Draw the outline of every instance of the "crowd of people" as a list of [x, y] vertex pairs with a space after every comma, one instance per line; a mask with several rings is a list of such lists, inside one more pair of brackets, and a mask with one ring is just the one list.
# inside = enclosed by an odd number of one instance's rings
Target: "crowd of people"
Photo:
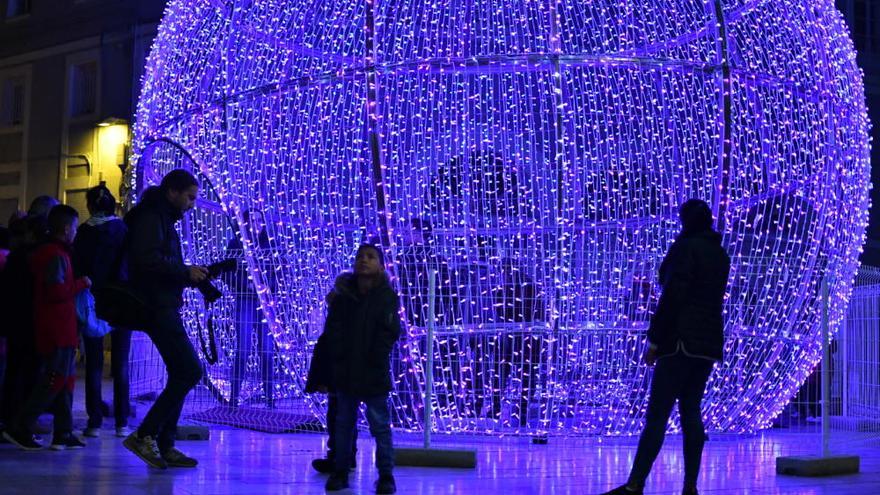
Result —
[[[110, 333], [115, 432], [126, 448], [153, 468], [197, 467], [198, 461], [175, 448], [177, 424], [187, 395], [202, 380], [202, 364], [186, 332], [181, 315], [184, 288], [199, 286], [209, 278], [209, 267], [185, 264], [176, 223], [196, 204], [200, 184], [187, 170], [173, 170], [157, 186], [146, 189], [135, 207], [122, 218], [116, 216], [117, 200], [103, 184], [87, 192], [88, 219], [81, 223], [76, 210], [48, 196], [35, 199], [28, 212], [15, 214], [0, 238], [0, 285], [2, 289], [4, 362], [2, 413], [3, 438], [27, 451], [44, 448], [36, 431], [37, 418], [46, 411], [53, 415], [51, 450], [79, 449], [86, 446], [84, 439], [73, 431], [72, 404], [76, 373], [75, 359], [82, 339], [88, 421], [83, 437], [99, 437], [105, 414], [101, 392], [105, 338], [85, 335], [80, 300], [87, 290], [96, 297], [110, 289], [125, 292], [145, 308], [129, 312], [146, 315], [137, 327], [148, 334], [167, 368], [167, 384], [134, 432], [128, 429], [129, 405], [128, 363], [133, 328], [117, 324]], [[391, 390], [390, 353], [400, 331], [398, 298], [385, 274], [383, 253], [377, 245], [363, 245], [357, 253], [353, 274], [342, 274], [328, 297], [329, 312], [310, 383], [316, 393], [332, 391], [331, 452], [346, 452], [332, 457], [332, 465], [320, 470], [333, 472], [325, 487], [331, 491], [347, 487], [348, 466], [352, 466], [358, 406], [366, 402], [371, 431], [377, 439], [378, 493], [395, 493], [390, 415], [387, 400]]]
[[[103, 184], [87, 191], [89, 218], [81, 222], [75, 209], [47, 196], [36, 198], [27, 213], [16, 213], [0, 236], [0, 297], [3, 320], [2, 400], [0, 410], [4, 439], [27, 451], [44, 448], [34, 430], [37, 419], [44, 411], [53, 414], [51, 450], [85, 448], [85, 441], [73, 431], [72, 402], [76, 374], [75, 359], [81, 338], [83, 293], [99, 295], [113, 287], [141, 307], [124, 312], [143, 316], [136, 326], [115, 324], [110, 332], [115, 430], [125, 447], [153, 468], [197, 467], [198, 461], [175, 448], [176, 430], [186, 396], [202, 380], [202, 364], [185, 329], [181, 314], [184, 289], [205, 283], [211, 275], [208, 267], [185, 264], [176, 224], [196, 204], [200, 184], [191, 173], [180, 169], [169, 172], [159, 185], [146, 189], [135, 207], [122, 218], [116, 216], [117, 200]], [[681, 412], [685, 459], [685, 494], [695, 494], [705, 435], [699, 408], [714, 362], [722, 360], [723, 340], [722, 305], [731, 263], [713, 226], [712, 211], [704, 201], [690, 200], [679, 209], [682, 229], [660, 267], [659, 277], [663, 292], [650, 325], [645, 363], [655, 366], [645, 427], [628, 482], [608, 494], [642, 493], [645, 481], [661, 448], [668, 418], [676, 401]], [[328, 456], [313, 462], [314, 469], [329, 474], [326, 491], [347, 489], [349, 472], [355, 465], [358, 409], [365, 404], [369, 429], [376, 442], [377, 494], [396, 493], [389, 395], [392, 389], [391, 352], [401, 333], [401, 302], [386, 271], [384, 253], [376, 243], [359, 246], [352, 271], [340, 274], [328, 294], [325, 327], [315, 347], [305, 392], [328, 394]], [[147, 332], [167, 368], [167, 384], [135, 431], [128, 428], [129, 406], [128, 363], [132, 328]], [[87, 422], [83, 437], [99, 437], [105, 414], [101, 395], [104, 337], [83, 335]], [[261, 243], [261, 219], [251, 213], [246, 225]]]
[[[37, 418], [46, 411], [53, 415], [52, 439], [48, 446], [52, 450], [78, 449], [86, 446], [84, 438], [100, 436], [106, 414], [110, 412], [102, 397], [105, 336], [84, 333], [83, 309], [94, 311], [94, 295], [113, 285], [125, 286], [143, 298], [152, 317], [137, 329], [147, 331], [165, 362], [169, 378], [166, 386], [135, 432], [127, 427], [131, 409], [128, 365], [133, 327], [115, 325], [109, 333], [113, 390], [112, 413], [117, 437], [125, 438], [123, 444], [154, 467], [195, 467], [198, 462], [175, 448], [176, 427], [186, 394], [200, 381], [203, 367], [185, 332], [179, 312], [184, 287], [204, 281], [208, 271], [202, 266], [184, 266], [175, 224], [195, 202], [198, 189], [197, 180], [187, 171], [177, 170], [167, 175], [160, 186], [148, 189], [135, 208], [123, 218], [117, 217], [118, 201], [104, 184], [88, 189], [86, 197], [90, 217], [81, 222], [75, 209], [48, 196], [36, 197], [28, 211], [15, 213], [0, 238], [3, 242], [0, 261], [0, 287], [2, 299], [4, 367], [0, 413], [4, 439], [27, 451], [45, 448], [37, 429]], [[88, 421], [81, 435], [73, 431], [72, 408], [77, 352], [81, 349], [85, 364], [85, 403]]]
[[[81, 345], [75, 299], [84, 291], [124, 277], [122, 261], [126, 229], [122, 220], [116, 216], [117, 201], [104, 184], [89, 189], [86, 196], [90, 217], [81, 223], [77, 210], [48, 196], [40, 196], [33, 201], [28, 211], [14, 213], [0, 235], [0, 294], [4, 321], [2, 327], [3, 358], [2, 389], [0, 412], [4, 439], [26, 450], [42, 449], [39, 436], [34, 434], [36, 419], [46, 410], [55, 418], [50, 448], [54, 450], [84, 448], [84, 441], [73, 433], [72, 404], [75, 375], [75, 356]], [[104, 338], [82, 336], [86, 372], [85, 389], [88, 425], [82, 433], [86, 437], [98, 437], [107, 407], [102, 398], [102, 379], [104, 364]], [[117, 437], [130, 434], [127, 424], [130, 412], [128, 370], [131, 329], [116, 328], [111, 335], [112, 374], [114, 379], [113, 407]]]

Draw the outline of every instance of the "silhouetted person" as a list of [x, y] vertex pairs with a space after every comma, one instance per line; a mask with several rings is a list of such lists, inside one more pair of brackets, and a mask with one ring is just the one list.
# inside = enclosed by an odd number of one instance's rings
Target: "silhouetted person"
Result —
[[541, 362], [541, 334], [532, 334], [533, 330], [530, 324], [546, 321], [546, 306], [541, 288], [528, 274], [525, 266], [521, 266], [511, 258], [506, 258], [502, 261], [499, 284], [492, 288], [493, 304], [498, 322], [507, 323], [522, 323], [520, 327], [500, 336], [496, 342], [498, 359], [497, 366], [499, 392], [493, 395], [494, 418], [501, 417], [501, 399], [508, 388], [514, 388], [518, 400], [511, 404], [515, 409], [511, 411], [511, 426], [524, 426], [528, 424], [530, 404], [539, 379], [539, 369]]
[[9, 229], [4, 226], [0, 226], [0, 273], [5, 268], [6, 260], [10, 252], [11, 248], [11, 233]]
[[430, 221], [414, 217], [411, 221], [410, 236], [399, 251], [397, 267], [403, 302], [407, 317], [412, 325], [425, 328], [428, 311], [428, 271], [437, 272], [436, 283], [435, 316], [437, 325], [441, 326], [455, 323], [453, 312], [456, 306], [456, 297], [451, 288], [452, 283], [448, 262], [437, 252], [433, 237], [433, 230]]
[[[105, 185], [99, 185], [88, 190], [86, 194], [87, 207], [91, 215], [79, 228], [74, 243], [74, 267], [76, 274], [90, 277], [96, 292], [107, 283], [114, 283], [127, 278], [123, 261], [124, 247], [127, 231], [125, 224], [116, 214], [116, 199]], [[131, 344], [131, 328], [114, 328], [111, 333], [111, 371], [113, 378], [113, 399], [116, 436], [124, 437], [131, 433], [127, 429], [130, 411], [129, 390], [129, 356]], [[87, 437], [98, 437], [103, 421], [102, 383], [104, 363], [104, 338], [83, 336], [86, 369], [85, 384], [86, 410], [89, 418], [83, 434]]]
[[199, 184], [193, 175], [181, 168], [170, 172], [163, 178], [159, 187], [147, 189], [140, 203], [126, 215], [125, 220], [129, 233], [127, 245], [127, 264], [130, 284], [146, 301], [152, 316], [145, 329], [162, 358], [167, 370], [168, 379], [166, 385], [136, 431], [124, 440], [123, 445], [151, 466], [162, 469], [173, 467], [196, 467], [197, 460], [187, 456], [174, 447], [178, 421], [187, 395], [199, 382], [202, 376], [202, 365], [188, 336], [180, 314], [185, 286], [194, 286], [208, 278], [208, 270], [204, 267], [184, 264], [180, 239], [175, 225], [187, 211], [194, 207], [199, 191]]
[[358, 249], [353, 273], [342, 274], [337, 278], [334, 289], [336, 293], [329, 307], [325, 328], [327, 339], [326, 347], [332, 380], [337, 392], [338, 412], [336, 417], [335, 450], [336, 469], [324, 485], [327, 492], [348, 488], [348, 476], [351, 465], [350, 455], [354, 441], [352, 432], [355, 427], [360, 404], [364, 403], [371, 433], [376, 441], [376, 462], [379, 474], [375, 493], [384, 494], [395, 493], [396, 488], [393, 476], [394, 457], [388, 400], [392, 385], [390, 370], [390, 357], [393, 347], [400, 335], [399, 298], [391, 286], [384, 265], [384, 256], [377, 246], [365, 244]]
[[15, 419], [28, 396], [35, 387], [40, 375], [40, 361], [37, 355], [35, 345], [33, 297], [33, 278], [30, 271], [29, 258], [38, 245], [46, 239], [48, 209], [42, 208], [43, 204], [57, 202], [54, 198], [41, 197], [34, 201], [37, 208], [32, 207], [34, 214], [28, 215], [23, 212], [15, 212], [10, 219], [9, 229], [11, 234], [10, 243], [11, 248], [4, 271], [0, 273], [0, 313], [5, 317], [3, 326], [7, 339], [7, 358], [0, 417], [7, 428]]
[[[2, 280], [2, 274], [6, 264], [6, 260], [10, 250], [10, 230], [4, 226], [0, 226], [0, 280]], [[5, 325], [0, 330], [0, 398], [2, 398], [2, 391], [5, 374], [7, 354], [6, 353], [6, 332], [8, 330]], [[0, 400], [0, 407], [2, 407], [2, 400]]]
[[91, 286], [91, 281], [86, 277], [74, 277], [71, 256], [72, 244], [77, 231], [78, 217], [76, 210], [66, 205], [56, 205], [50, 211], [47, 220], [49, 239], [34, 250], [28, 261], [33, 282], [33, 316], [36, 350], [41, 358], [41, 376], [35, 388], [30, 392], [27, 400], [4, 433], [4, 437], [24, 450], [37, 450], [43, 447], [34, 439], [32, 427], [41, 413], [48, 409], [54, 418], [52, 449], [82, 448], [86, 445], [72, 433], [72, 400], [75, 381], [75, 356], [78, 343], [78, 330], [75, 303], [76, 294]]
[[[236, 408], [239, 404], [242, 384], [245, 378], [247, 363], [253, 350], [253, 337], [256, 333], [257, 345], [263, 389], [267, 407], [274, 408], [274, 343], [267, 324], [264, 319], [256, 289], [247, 274], [248, 270], [246, 263], [239, 263], [236, 270], [229, 274], [226, 278], [235, 295], [236, 350], [233, 364], [229, 404]], [[262, 213], [254, 210], [246, 210], [243, 215], [244, 226], [248, 231], [248, 237], [254, 244], [251, 249], [252, 258], [258, 263], [269, 256], [267, 252], [271, 247]], [[243, 244], [239, 236], [234, 236], [227, 245], [229, 255], [241, 260], [245, 260]], [[271, 267], [262, 272], [271, 283], [273, 279]]]
[[659, 275], [662, 293], [648, 332], [649, 347], [643, 358], [648, 365], [656, 365], [653, 375], [644, 431], [641, 435], [628, 483], [610, 491], [605, 495], [641, 494], [652, 466], [662, 447], [667, 423], [674, 405], [678, 401], [683, 437], [685, 466], [683, 495], [695, 494], [705, 436], [701, 412], [701, 402], [714, 362], [722, 360], [724, 338], [722, 309], [731, 261], [721, 244], [721, 235], [712, 229], [712, 211], [704, 201], [692, 199], [684, 203], [679, 210], [682, 230], [661, 264]]
[[48, 237], [48, 222], [47, 224], [48, 215], [52, 208], [60, 203], [56, 198], [47, 195], [43, 195], [35, 198], [31, 203], [27, 213], [27, 216], [30, 222], [29, 230], [35, 235], [35, 242], [43, 242]]

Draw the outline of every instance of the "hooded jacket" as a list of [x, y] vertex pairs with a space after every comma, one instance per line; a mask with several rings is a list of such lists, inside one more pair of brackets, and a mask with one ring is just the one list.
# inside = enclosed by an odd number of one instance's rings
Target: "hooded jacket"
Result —
[[129, 281], [132, 287], [142, 295], [149, 306], [155, 309], [173, 308], [178, 310], [183, 304], [183, 289], [191, 284], [187, 267], [184, 263], [179, 235], [174, 225], [182, 218], [182, 212], [174, 207], [165, 197], [157, 186], [146, 190], [140, 203], [127, 214], [124, 220], [128, 230], [128, 238], [125, 249]]
[[730, 267], [730, 259], [721, 244], [721, 235], [711, 229], [693, 233], [683, 232], [675, 241], [661, 264], [659, 275], [662, 293], [648, 332], [648, 341], [657, 347], [657, 355], [661, 357], [683, 351], [688, 355], [720, 361], [723, 357], [723, 303]]
[[306, 387], [306, 392], [315, 392], [320, 385], [355, 396], [366, 397], [387, 394], [392, 388], [390, 369], [390, 354], [400, 335], [399, 298], [390, 285], [387, 275], [383, 276], [380, 283], [366, 294], [360, 294], [357, 287], [357, 277], [351, 273], [345, 273], [337, 277], [332, 293], [328, 297], [329, 308], [324, 330], [315, 347]]

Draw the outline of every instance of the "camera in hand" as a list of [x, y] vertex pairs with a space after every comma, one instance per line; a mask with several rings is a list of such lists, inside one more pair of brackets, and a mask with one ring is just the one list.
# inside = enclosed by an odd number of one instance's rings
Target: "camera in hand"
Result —
[[229, 258], [212, 264], [207, 267], [208, 274], [207, 278], [195, 286], [200, 292], [208, 304], [212, 303], [222, 297], [222, 292], [211, 283], [211, 280], [223, 274], [236, 270], [237, 266], [237, 260], [233, 258]]

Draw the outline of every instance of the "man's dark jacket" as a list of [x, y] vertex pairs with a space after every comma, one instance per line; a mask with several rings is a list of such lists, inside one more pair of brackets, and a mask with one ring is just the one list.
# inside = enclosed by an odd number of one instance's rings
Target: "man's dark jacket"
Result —
[[191, 284], [188, 273], [188, 269], [183, 260], [180, 241], [175, 225], [182, 217], [182, 212], [171, 204], [164, 196], [158, 188], [150, 188], [144, 194], [140, 203], [125, 216], [125, 223], [128, 229], [128, 237], [126, 246], [128, 274], [130, 284], [146, 301], [148, 305], [155, 309], [173, 308], [178, 309], [183, 305], [183, 289]]
[[648, 341], [658, 347], [657, 356], [672, 355], [681, 348], [690, 355], [722, 360], [724, 340], [722, 310], [731, 260], [721, 245], [721, 235], [711, 230], [692, 233], [683, 232], [675, 241], [660, 266], [660, 279], [662, 293], [648, 332]]
[[321, 386], [355, 396], [364, 397], [383, 395], [391, 391], [390, 354], [401, 332], [399, 313], [399, 298], [390, 285], [387, 276], [383, 276], [379, 285], [366, 294], [359, 294], [355, 274], [342, 274], [337, 278], [333, 292], [328, 296], [329, 306], [324, 330], [315, 347], [306, 387], [306, 392], [315, 392]]

